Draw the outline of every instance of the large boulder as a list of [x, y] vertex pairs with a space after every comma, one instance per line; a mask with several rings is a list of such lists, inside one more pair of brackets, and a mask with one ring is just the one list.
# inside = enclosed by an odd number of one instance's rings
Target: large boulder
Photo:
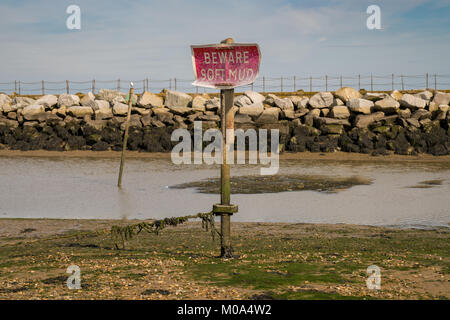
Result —
[[257, 118], [256, 123], [262, 124], [267, 123], [277, 123], [278, 121], [280, 110], [281, 109], [275, 108], [268, 108], [264, 110], [261, 115]]
[[409, 94], [403, 94], [402, 98], [399, 101], [401, 105], [401, 106], [412, 109], [413, 110], [424, 108], [426, 107], [427, 102], [424, 100], [413, 95]]
[[116, 102], [113, 106], [112, 111], [114, 115], [117, 115], [122, 116], [127, 115], [128, 111], [128, 105], [124, 104], [125, 103]]
[[398, 101], [400, 101], [401, 97], [402, 99], [403, 94], [397, 90], [395, 90], [391, 92], [390, 95], [393, 98]]
[[80, 101], [80, 99], [77, 95], [67, 94], [61, 94], [58, 98], [58, 107], [60, 107], [63, 105], [65, 105], [67, 107], [75, 106], [79, 105]]
[[3, 110], [3, 106], [6, 105], [8, 106], [11, 105], [12, 101], [12, 100], [8, 95], [4, 94], [0, 94], [0, 114]]
[[44, 95], [36, 101], [37, 106], [38, 105], [42, 105], [46, 108], [50, 108], [50, 109], [57, 105], [58, 101], [58, 98], [54, 95]]
[[86, 116], [90, 116], [94, 114], [94, 110], [90, 107], [84, 106], [72, 106], [67, 109], [67, 114], [74, 117], [78, 118], [82, 118]]
[[220, 99], [216, 97], [215, 98], [207, 100], [205, 107], [207, 111], [214, 111], [214, 112], [220, 109]]
[[[244, 106], [239, 108], [239, 114], [247, 115], [251, 117], [257, 117], [264, 111], [264, 107], [263, 103], [254, 103], [256, 104], [248, 105]], [[279, 110], [278, 108], [275, 109]]]
[[337, 119], [345, 119], [349, 118], [350, 114], [348, 107], [344, 106], [336, 106], [332, 108], [329, 114], [330, 117]]
[[382, 112], [375, 112], [375, 113], [367, 115], [358, 115], [355, 119], [354, 125], [358, 128], [366, 128], [371, 124], [382, 119], [384, 117], [384, 113]]
[[282, 110], [294, 110], [294, 105], [292, 101], [288, 98], [278, 98], [274, 99], [274, 105]]
[[361, 98], [375, 102], [376, 101], [384, 99], [389, 96], [388, 94], [384, 93], [366, 92], [363, 97]]
[[433, 97], [433, 93], [427, 90], [414, 94], [414, 96], [422, 99], [428, 101]]
[[80, 101], [80, 104], [83, 106], [85, 106], [93, 108], [95, 110], [97, 109], [97, 105], [95, 102], [95, 97], [93, 93], [91, 92], [89, 92], [83, 96]]
[[205, 112], [206, 110], [205, 106], [207, 101], [207, 99], [199, 95], [197, 96], [195, 96], [192, 101], [192, 109], [197, 112]]
[[173, 114], [166, 108], [155, 108], [153, 111], [157, 119], [158, 120], [164, 123], [168, 124], [172, 124], [173, 122]]
[[436, 92], [434, 97], [432, 101], [437, 105], [449, 105], [450, 101], [450, 93]]
[[400, 107], [400, 103], [396, 100], [390, 96], [387, 97], [381, 100], [376, 101], [375, 104], [375, 110], [384, 112], [385, 113], [393, 113], [397, 111]]
[[348, 101], [352, 99], [356, 99], [361, 98], [361, 94], [356, 90], [354, 88], [348, 87], [342, 87], [335, 92], [335, 96], [342, 100], [342, 101], [346, 103]]
[[358, 98], [354, 99], [352, 99], [347, 102], [347, 105], [349, 109], [353, 112], [365, 114], [370, 114], [374, 104], [372, 101]]
[[125, 93], [123, 93], [119, 91], [107, 89], [100, 89], [97, 95], [100, 100], [105, 100], [113, 104], [116, 102], [122, 102], [126, 101], [123, 99], [128, 95]]
[[145, 91], [140, 97], [137, 103], [140, 107], [148, 108], [153, 107], [154, 107], [158, 108], [163, 107], [163, 98], [158, 95]]
[[253, 104], [252, 103], [252, 101], [248, 96], [244, 95], [239, 95], [234, 98], [234, 105], [236, 105], [238, 107], [242, 107]]
[[20, 105], [19, 109], [20, 108], [22, 108], [26, 106], [36, 104], [36, 100], [28, 97], [17, 96], [13, 99], [12, 104], [15, 105]]
[[187, 115], [194, 113], [195, 113], [195, 110], [191, 109], [193, 108], [178, 106], [171, 106], [167, 108], [173, 113], [173, 114], [182, 116]]
[[27, 120], [37, 120], [39, 115], [45, 112], [45, 110], [44, 106], [40, 105], [30, 105], [23, 108], [22, 112], [22, 116]]
[[333, 103], [334, 99], [333, 95], [329, 92], [319, 92], [311, 97], [309, 100], [309, 103], [312, 108], [326, 108], [330, 107]]
[[244, 94], [246, 96], [250, 99], [252, 103], [259, 103], [264, 101], [265, 99], [265, 97], [259, 93], [254, 91], [245, 91]]
[[165, 105], [168, 107], [187, 107], [192, 100], [193, 98], [189, 95], [185, 93], [171, 90], [166, 91]]

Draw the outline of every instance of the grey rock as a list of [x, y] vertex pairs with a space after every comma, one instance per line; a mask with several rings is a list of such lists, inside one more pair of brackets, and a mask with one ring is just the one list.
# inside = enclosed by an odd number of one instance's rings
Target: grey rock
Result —
[[36, 120], [40, 114], [45, 112], [45, 110], [44, 106], [40, 105], [30, 105], [22, 109], [22, 116], [27, 120]]
[[179, 107], [179, 106], [183, 107], [187, 107], [189, 104], [193, 99], [191, 96], [185, 93], [177, 91], [169, 90], [167, 90], [165, 100], [165, 105], [168, 107]]
[[57, 105], [58, 101], [58, 98], [54, 95], [44, 95], [36, 101], [36, 104], [41, 105], [42, 105], [46, 108], [50, 108], [50, 109]]
[[335, 96], [340, 99], [345, 103], [352, 99], [356, 99], [361, 98], [361, 94], [356, 90], [354, 88], [348, 87], [342, 87], [335, 92]]
[[196, 112], [202, 112], [206, 111], [206, 107], [205, 106], [208, 100], [201, 96], [196, 96], [193, 98], [192, 105], [192, 109]]
[[313, 108], [326, 108], [330, 107], [333, 103], [334, 99], [333, 95], [329, 92], [319, 92], [311, 97], [309, 100], [309, 105]]
[[69, 94], [61, 94], [58, 98], [58, 107], [65, 105], [66, 107], [77, 106], [79, 105], [80, 101], [79, 97], [75, 95]]
[[245, 91], [244, 94], [246, 96], [250, 99], [252, 103], [260, 103], [264, 102], [265, 98], [264, 96], [257, 92], [253, 91]]
[[234, 98], [234, 105], [238, 107], [242, 107], [247, 106], [252, 104], [252, 101], [248, 96], [244, 95], [239, 95]]
[[262, 124], [263, 123], [277, 123], [278, 121], [280, 110], [281, 109], [275, 108], [267, 108], [269, 109], [265, 109], [261, 115], [257, 118], [256, 123]]
[[262, 103], [255, 103], [255, 104], [244, 106], [239, 108], [239, 114], [249, 115], [249, 116], [253, 117], [257, 117], [264, 111], [264, 107]]
[[122, 116], [127, 115], [128, 111], [128, 105], [124, 104], [125, 103], [116, 102], [113, 106], [112, 111], [114, 115], [118, 115]]
[[400, 103], [396, 100], [393, 98], [389, 96], [385, 98], [377, 101], [375, 103], [374, 109], [378, 111], [381, 111], [385, 113], [393, 113], [397, 111], [400, 107]]
[[449, 105], [450, 101], [450, 93], [436, 92], [434, 97], [432, 101], [437, 105]]
[[382, 112], [377, 112], [367, 115], [359, 115], [355, 118], [355, 122], [354, 125], [359, 128], [366, 128], [371, 124], [382, 119], [384, 117], [384, 113]]
[[330, 113], [329, 116], [333, 118], [340, 119], [345, 119], [349, 118], [350, 114], [348, 107], [344, 106], [336, 106], [332, 108]]
[[90, 116], [94, 114], [94, 112], [92, 108], [91, 107], [81, 106], [74, 106], [67, 108], [67, 114], [74, 117], [78, 118], [82, 118], [87, 115], [88, 116]]
[[363, 99], [352, 99], [347, 102], [347, 104], [348, 108], [353, 112], [361, 113], [366, 115], [370, 114], [373, 107], [374, 107], [374, 103], [372, 101]]
[[114, 90], [104, 89], [100, 89], [97, 95], [99, 100], [105, 100], [112, 104], [117, 101], [117, 98], [119, 97], [123, 98], [121, 99], [123, 100], [118, 102], [123, 102], [125, 97], [127, 96], [127, 94]]
[[413, 110], [424, 108], [425, 108], [426, 104], [426, 101], [420, 98], [414, 96], [410, 94], [403, 94], [402, 98], [399, 101], [402, 107], [409, 108]]
[[277, 98], [275, 99], [274, 100], [274, 106], [279, 108], [282, 110], [294, 110], [294, 105], [292, 101], [288, 98]]
[[148, 108], [153, 107], [158, 108], [163, 107], [163, 98], [158, 95], [145, 91], [140, 97], [138, 100], [137, 105], [144, 108]]

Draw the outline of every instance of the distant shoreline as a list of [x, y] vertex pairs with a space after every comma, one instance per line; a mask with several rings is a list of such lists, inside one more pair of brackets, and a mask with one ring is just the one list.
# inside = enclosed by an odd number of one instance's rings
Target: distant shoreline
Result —
[[[409, 155], [397, 155], [395, 154], [383, 156], [373, 156], [369, 154], [339, 152], [325, 153], [298, 152], [287, 152], [280, 154], [280, 160], [310, 160], [339, 161], [384, 162], [398, 161], [403, 162], [411, 161], [414, 162], [448, 162], [450, 165], [450, 155], [440, 156], [434, 156], [429, 154]], [[122, 152], [116, 151], [92, 151], [88, 150], [84, 151], [56, 151], [36, 150], [30, 151], [8, 150], [0, 150], [0, 157], [46, 157], [53, 158], [57, 157], [72, 158], [120, 158]], [[125, 157], [136, 159], [165, 159], [170, 160], [171, 153], [149, 152], [127, 151]]]

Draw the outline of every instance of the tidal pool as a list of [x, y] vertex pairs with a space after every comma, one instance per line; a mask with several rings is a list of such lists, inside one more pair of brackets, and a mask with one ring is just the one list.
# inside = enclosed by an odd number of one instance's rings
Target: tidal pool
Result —
[[[432, 163], [410, 161], [396, 162], [378, 161], [375, 157], [373, 161], [295, 160], [281, 160], [279, 175], [265, 178], [258, 175], [260, 167], [255, 165], [233, 165], [231, 171], [235, 190], [239, 192], [231, 195], [232, 203], [239, 205], [239, 212], [232, 217], [232, 221], [311, 223], [338, 223], [408, 227], [419, 227], [450, 226], [450, 162]], [[219, 166], [173, 165], [169, 159], [137, 158], [128, 159], [124, 170], [123, 189], [117, 189], [119, 158], [55, 157], [13, 157], [1, 156], [0, 161], [0, 217], [17, 218], [61, 218], [142, 219], [172, 217], [210, 211], [213, 204], [221, 201], [216, 189], [205, 187], [206, 194], [195, 188], [174, 188], [170, 187], [201, 181], [211, 181], [220, 175]], [[325, 177], [327, 181], [311, 179], [314, 177]], [[430, 188], [410, 188], [417, 185], [427, 186]], [[354, 184], [355, 176], [362, 180]], [[426, 181], [436, 181], [427, 185]], [[331, 181], [336, 185], [327, 185]]]

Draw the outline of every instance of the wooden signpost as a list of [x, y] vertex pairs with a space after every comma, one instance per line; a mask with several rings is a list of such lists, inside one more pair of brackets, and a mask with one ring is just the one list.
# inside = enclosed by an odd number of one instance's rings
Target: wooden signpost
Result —
[[213, 205], [213, 210], [214, 214], [221, 217], [221, 257], [225, 258], [229, 258], [233, 257], [233, 251], [231, 243], [231, 228], [230, 217], [238, 211], [238, 206], [231, 204], [230, 193], [230, 168], [227, 158], [228, 152], [234, 143], [234, 114], [233, 110], [234, 92], [234, 87], [252, 84], [258, 76], [261, 57], [260, 51], [257, 44], [235, 44], [232, 38], [227, 38], [219, 44], [201, 45], [191, 46], [193, 66], [194, 70], [195, 78], [193, 85], [203, 87], [220, 89], [222, 148], [221, 181], [221, 203]]

